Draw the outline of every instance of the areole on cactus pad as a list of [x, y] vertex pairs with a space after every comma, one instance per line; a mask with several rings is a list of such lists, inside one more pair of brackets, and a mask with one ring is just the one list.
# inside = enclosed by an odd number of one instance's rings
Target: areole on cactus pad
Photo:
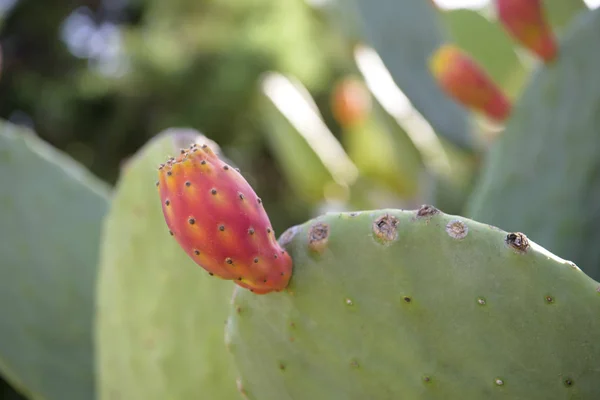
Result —
[[468, 219], [444, 213], [429, 205], [415, 211], [386, 209], [353, 213], [330, 213], [289, 229], [278, 239], [294, 258], [294, 274], [286, 291], [268, 296], [257, 296], [236, 288], [230, 311], [226, 340], [240, 373], [239, 386], [241, 392], [250, 400], [350, 400], [434, 399], [455, 400], [507, 399], [538, 400], [600, 398], [600, 372], [597, 361], [600, 357], [600, 284], [587, 276], [575, 265], [552, 254], [518, 232], [511, 233]]
[[159, 179], [157, 186], [162, 203], [162, 210], [171, 234], [192, 259], [211, 274], [223, 279], [232, 280], [238, 285], [257, 294], [264, 294], [285, 289], [291, 276], [292, 262], [288, 253], [280, 247], [261, 200], [240, 173], [222, 160], [205, 144], [201, 146], [194, 144], [187, 149], [182, 149], [177, 158], [172, 157], [159, 167]]

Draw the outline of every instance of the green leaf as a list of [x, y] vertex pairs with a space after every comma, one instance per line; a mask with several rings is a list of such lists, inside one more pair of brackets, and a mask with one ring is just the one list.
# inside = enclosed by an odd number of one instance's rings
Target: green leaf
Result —
[[97, 343], [100, 399], [184, 400], [197, 398], [230, 400], [238, 398], [233, 364], [223, 342], [224, 328], [228, 307], [234, 283], [211, 277], [190, 259], [170, 235], [161, 210], [160, 200], [155, 183], [158, 178], [157, 166], [179, 150], [195, 141], [206, 143], [207, 139], [190, 130], [177, 129], [164, 132], [151, 140], [129, 161], [118, 182], [111, 208], [104, 227], [98, 293]]
[[102, 220], [107, 208], [108, 188], [80, 165], [38, 138], [31, 131], [3, 122], [0, 128], [0, 203], [3, 211], [0, 215], [0, 317], [0, 370], [12, 385], [31, 399], [58, 400], [89, 400], [95, 397], [94, 358], [92, 335], [97, 259]]

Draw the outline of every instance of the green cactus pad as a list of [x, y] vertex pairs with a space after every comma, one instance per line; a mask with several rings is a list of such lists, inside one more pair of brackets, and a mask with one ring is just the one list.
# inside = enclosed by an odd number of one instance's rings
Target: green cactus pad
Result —
[[287, 292], [258, 296], [243, 290], [236, 290], [226, 332], [226, 340], [241, 373], [240, 387], [249, 399], [272, 400], [436, 399], [453, 400], [509, 399], [538, 400], [600, 398], [600, 292], [599, 284], [588, 277], [572, 263], [558, 258], [520, 234], [513, 234], [464, 218], [445, 214], [428, 205], [417, 211], [383, 210], [355, 213], [327, 214], [287, 231], [279, 238], [294, 259], [294, 274]]
[[117, 185], [112, 206], [106, 222], [101, 255], [97, 328], [98, 368], [101, 400], [136, 400], [239, 399], [235, 384], [232, 361], [223, 343], [223, 330], [233, 287], [233, 283], [211, 277], [188, 257], [168, 233], [155, 185], [158, 164], [195, 140], [208, 143], [216, 150], [215, 145], [192, 131], [170, 130], [154, 138], [127, 163]]
[[88, 172], [85, 168], [37, 137], [33, 132], [2, 121], [0, 130], [0, 238], [0, 371], [17, 390], [31, 399], [58, 400], [89, 400], [94, 398], [95, 388], [92, 330], [97, 259], [103, 217], [108, 207], [108, 187]]
[[525, 231], [535, 242], [581, 265], [583, 270], [594, 279], [600, 280], [600, 196], [600, 80], [598, 76], [600, 69], [600, 52], [590, 51], [597, 48], [600, 40], [600, 8], [580, 16], [568, 30], [560, 46], [560, 56], [553, 65], [543, 66], [535, 75], [515, 109], [505, 131], [494, 145], [486, 163], [479, 183], [467, 208], [466, 215], [480, 221], [500, 226], [504, 229]]
[[576, 16], [581, 13], [585, 13], [588, 8], [584, 0], [543, 0], [543, 5], [545, 12], [545, 14], [553, 28], [560, 33], [572, 20]]

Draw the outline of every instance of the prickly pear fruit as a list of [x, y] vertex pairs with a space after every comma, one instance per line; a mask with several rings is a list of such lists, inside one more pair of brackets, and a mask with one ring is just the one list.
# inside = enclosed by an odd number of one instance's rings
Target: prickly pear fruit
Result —
[[496, 0], [495, 5], [499, 19], [509, 34], [525, 47], [539, 56], [546, 62], [552, 61], [557, 56], [557, 48], [556, 41], [551, 28], [544, 15], [543, 5], [541, 0]]
[[365, 120], [368, 116], [371, 110], [371, 94], [365, 85], [357, 79], [348, 77], [343, 79], [335, 85], [332, 95], [332, 109], [333, 115], [337, 122], [343, 127], [353, 126]]
[[482, 67], [475, 62], [470, 56], [453, 44], [446, 44], [437, 49], [430, 58], [429, 67], [441, 88], [450, 96], [466, 107], [482, 113], [488, 117], [497, 121], [503, 121], [509, 116], [511, 109], [510, 102], [503, 92]]
[[425, 206], [416, 211], [388, 209], [355, 213], [329, 213], [288, 230], [278, 239], [294, 259], [294, 277], [286, 291], [268, 296], [254, 296], [237, 288], [231, 305], [226, 340], [241, 375], [240, 386], [249, 400], [304, 400], [423, 399], [437, 400], [506, 399], [548, 400], [600, 398], [600, 318], [600, 284], [587, 276], [575, 265], [552, 254], [520, 233], [511, 233], [462, 217], [446, 214], [430, 206]]
[[223, 161], [205, 144], [201, 146], [194, 144], [187, 149], [183, 149], [176, 159], [172, 157], [159, 168], [158, 190], [162, 201], [162, 210], [171, 234], [192, 259], [211, 274], [226, 280], [234, 280], [237, 285], [259, 294], [283, 290], [291, 277], [292, 261], [288, 253], [279, 246], [261, 200], [240, 173]]

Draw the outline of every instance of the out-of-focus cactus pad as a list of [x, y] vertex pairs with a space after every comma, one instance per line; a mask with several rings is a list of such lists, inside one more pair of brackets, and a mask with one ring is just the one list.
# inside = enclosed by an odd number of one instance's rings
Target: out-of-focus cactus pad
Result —
[[484, 167], [479, 184], [474, 193], [466, 213], [469, 217], [507, 229], [527, 232], [531, 238], [552, 251], [581, 265], [585, 272], [595, 279], [600, 279], [600, 177], [600, 78], [600, 52], [595, 51], [600, 41], [600, 8], [579, 17], [565, 34], [558, 59], [551, 65], [544, 66], [537, 72], [514, 110], [505, 130], [494, 145]]
[[103, 216], [107, 208], [107, 186], [91, 175], [83, 167], [38, 138], [27, 129], [3, 122], [0, 127], [0, 221], [0, 372], [20, 391], [32, 399], [57, 400], [89, 400], [94, 398], [95, 387], [92, 330], [97, 258]]
[[207, 139], [190, 131], [169, 130], [153, 139], [132, 158], [119, 180], [111, 209], [104, 228], [100, 270], [97, 340], [99, 358], [100, 400], [133, 399], [155, 400], [175, 399], [217, 399], [230, 400], [238, 398], [232, 364], [223, 342], [223, 330], [233, 285], [229, 282], [212, 278], [192, 261], [169, 234], [161, 209], [161, 203], [156, 193], [156, 167], [170, 154], [175, 155], [178, 149], [190, 145], [194, 140], [212, 145]]
[[433, 51], [445, 42], [442, 22], [436, 14], [435, 8], [427, 1], [371, 0], [359, 0], [343, 1], [337, 0], [342, 8], [354, 3], [359, 16], [356, 20], [360, 31], [364, 33], [365, 41], [376, 50], [399, 87], [406, 95], [415, 107], [439, 134], [460, 147], [471, 148], [475, 146], [471, 134], [467, 113], [442, 92], [427, 69], [428, 58]]

